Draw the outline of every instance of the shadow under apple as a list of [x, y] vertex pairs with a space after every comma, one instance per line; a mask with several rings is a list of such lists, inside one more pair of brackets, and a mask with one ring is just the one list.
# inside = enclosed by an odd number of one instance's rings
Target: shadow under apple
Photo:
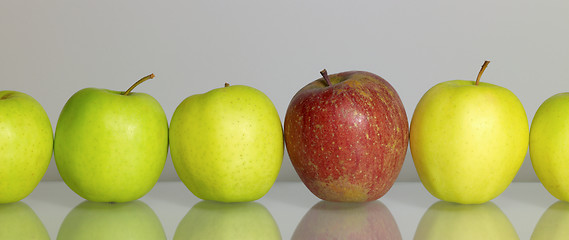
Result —
[[229, 203], [224, 203], [209, 201], [201, 201], [192, 207], [178, 225], [173, 240], [200, 239], [214, 239], [218, 240], [229, 239], [233, 240], [244, 239], [250, 240], [259, 239], [268, 240], [277, 239], [281, 239], [280, 231], [273, 217], [267, 209], [259, 203], [253, 202]]
[[4, 204], [0, 204], [0, 239], [50, 239], [49, 235], [45, 227], [34, 211], [26, 204], [24, 202], [18, 201], [19, 202]]
[[124, 203], [104, 203], [85, 201], [81, 203], [71, 210], [64, 220], [59, 230], [57, 240], [65, 240], [69, 239], [78, 240], [102, 239], [109, 240], [119, 239], [124, 240], [132, 239], [143, 240], [159, 240], [166, 239], [165, 233], [161, 223], [154, 211], [141, 200]]
[[519, 239], [519, 238], [513, 226], [509, 220], [499, 207], [492, 202], [487, 202], [483, 204], [461, 204], [439, 201], [430, 206], [421, 219], [417, 228], [414, 239], [416, 240], [431, 239], [482, 239], [489, 240], [494, 239], [498, 240]]
[[292, 237], [293, 240], [310, 239], [402, 239], [400, 231], [394, 218], [388, 208], [381, 202], [377, 200], [375, 201], [360, 203], [345, 203], [339, 202], [321, 201], [316, 204], [307, 212], [298, 225]]
[[569, 236], [569, 203], [562, 201], [557, 201], [548, 208], [541, 217], [536, 225], [531, 237], [532, 240], [546, 239], [549, 240], [567, 239]]

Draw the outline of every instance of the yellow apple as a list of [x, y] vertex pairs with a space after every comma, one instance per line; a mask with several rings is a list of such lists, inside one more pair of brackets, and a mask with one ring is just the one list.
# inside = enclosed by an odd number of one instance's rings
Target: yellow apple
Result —
[[494, 239], [499, 240], [519, 239], [514, 227], [504, 213], [492, 202], [476, 205], [465, 205], [440, 201], [431, 206], [422, 217], [417, 228], [414, 238], [416, 240], [438, 240], [443, 239], [464, 240], [468, 239], [477, 240], [483, 239], [488, 240]]
[[282, 127], [278, 113], [270, 99], [262, 92], [254, 88], [240, 85], [230, 86], [226, 83], [226, 87], [215, 89], [203, 94], [199, 94], [188, 97], [177, 107], [172, 117], [169, 133], [171, 155], [174, 166], [179, 177], [191, 192], [201, 199], [225, 202], [239, 202], [252, 201], [260, 198], [266, 194], [275, 182], [282, 163], [284, 147]]
[[512, 181], [520, 167], [527, 152], [529, 137], [529, 129], [526, 113], [519, 99], [508, 89], [488, 83], [480, 83], [479, 79], [488, 62], [486, 62], [480, 72], [476, 81], [455, 80], [439, 83], [426, 92], [419, 102], [412, 117], [410, 132], [410, 147], [415, 166], [422, 183], [431, 194], [442, 200], [466, 204], [484, 203], [500, 195]]
[[555, 197], [561, 200], [569, 201], [569, 171], [569, 152], [567, 148], [569, 144], [569, 110], [569, 93], [560, 93], [549, 98], [541, 105], [535, 114], [531, 125], [530, 136], [529, 151], [533, 167], [536, 174], [546, 189]]

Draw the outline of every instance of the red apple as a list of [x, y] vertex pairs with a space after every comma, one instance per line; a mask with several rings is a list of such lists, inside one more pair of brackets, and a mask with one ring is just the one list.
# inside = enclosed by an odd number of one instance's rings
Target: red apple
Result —
[[328, 76], [325, 69], [321, 73], [323, 78], [316, 80], [299, 90], [289, 104], [285, 118], [284, 131], [286, 146], [293, 166], [301, 179], [311, 192], [323, 200], [349, 202], [360, 202], [376, 200], [382, 196], [391, 188], [401, 169], [407, 151], [409, 132], [407, 116], [403, 105], [396, 91], [386, 80], [372, 73], [360, 71], [344, 72]]

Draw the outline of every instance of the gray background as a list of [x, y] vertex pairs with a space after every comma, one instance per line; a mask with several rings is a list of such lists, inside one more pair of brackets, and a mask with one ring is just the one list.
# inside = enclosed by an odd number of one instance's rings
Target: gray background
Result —
[[[492, 60], [482, 80], [508, 88], [520, 98], [530, 122], [539, 105], [551, 95], [569, 90], [569, 2], [565, 0], [500, 0], [463, 1], [449, 0], [427, 1], [422, 0], [388, 1], [357, 0], [351, 1], [298, 0], [282, 1], [250, 0], [231, 1], [185, 0], [168, 1], [134, 0], [119, 1], [109, 0], [93, 1], [79, 0], [2, 0], [0, 4], [0, 88], [26, 92], [38, 100], [46, 110], [54, 128], [61, 109], [71, 95], [82, 88], [93, 87], [124, 90], [141, 77], [153, 72], [157, 78], [138, 87], [136, 91], [150, 93], [161, 103], [169, 120], [178, 104], [186, 97], [223, 86], [224, 82], [253, 86], [267, 94], [273, 100], [282, 120], [292, 95], [307, 83], [319, 77], [319, 71], [324, 67], [331, 73], [352, 70], [366, 70], [384, 77], [395, 87], [403, 101], [410, 121], [415, 107], [421, 96], [436, 83], [456, 79], [474, 79], [484, 60]], [[417, 175], [409, 152], [398, 181], [418, 181]], [[515, 181], [537, 181], [528, 155]], [[278, 180], [298, 180], [286, 153]], [[169, 156], [161, 180], [178, 180]], [[60, 178], [53, 160], [43, 180], [56, 180]]]

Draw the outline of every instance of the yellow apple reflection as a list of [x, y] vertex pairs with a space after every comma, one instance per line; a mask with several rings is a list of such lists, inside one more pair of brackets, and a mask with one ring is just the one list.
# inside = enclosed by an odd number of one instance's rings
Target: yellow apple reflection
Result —
[[455, 239], [459, 240], [468, 239], [482, 239], [489, 240], [493, 239], [500, 240], [519, 239], [519, 238], [512, 224], [498, 206], [491, 202], [487, 202], [483, 204], [475, 204], [467, 205], [440, 201], [430, 206], [421, 219], [414, 237], [415, 240], [432, 239]]
[[50, 239], [49, 235], [43, 224], [32, 209], [26, 204], [20, 201], [19, 202], [4, 204], [0, 204], [0, 239]]
[[57, 240], [85, 240], [98, 239], [113, 240], [117, 239], [126, 240], [161, 240], [166, 238], [162, 225], [155, 213], [148, 205], [140, 200], [124, 203], [104, 203], [85, 201], [76, 206], [66, 217], [60, 227]]
[[568, 239], [569, 235], [569, 202], [559, 201], [550, 206], [544, 213], [539, 220], [530, 239], [535, 240], [539, 240], [543, 239], [552, 240], [564, 240]]
[[268, 240], [277, 239], [281, 239], [280, 231], [274, 219], [268, 210], [264, 206], [259, 203], [253, 202], [229, 203], [224, 203], [209, 201], [201, 201], [193, 206], [178, 225], [174, 236], [174, 240], [198, 239], [213, 239], [220, 240], [229, 239], [233, 240], [246, 239], [250, 240], [259, 239]]
[[388, 208], [381, 201], [375, 201], [363, 203], [356, 203], [321, 201], [316, 204], [307, 212], [298, 225], [292, 237], [293, 240], [312, 239], [402, 239], [401, 234], [394, 218]]

